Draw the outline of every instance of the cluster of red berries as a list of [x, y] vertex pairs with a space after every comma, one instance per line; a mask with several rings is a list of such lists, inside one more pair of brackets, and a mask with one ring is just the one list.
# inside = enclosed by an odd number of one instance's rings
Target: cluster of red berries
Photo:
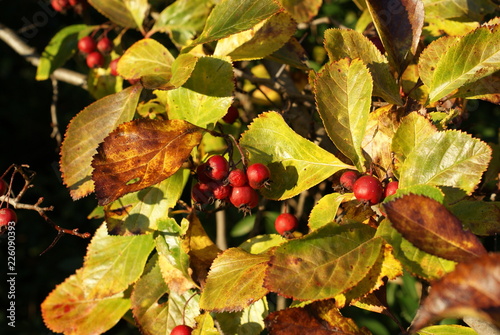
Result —
[[365, 175], [361, 176], [357, 171], [350, 170], [343, 173], [340, 178], [340, 186], [346, 191], [353, 192], [356, 199], [367, 204], [374, 205], [379, 203], [386, 197], [395, 194], [399, 186], [399, 182], [394, 180], [389, 182], [384, 185], [377, 178], [372, 175]]
[[196, 174], [198, 181], [194, 186], [191, 193], [193, 201], [199, 205], [204, 205], [213, 202], [215, 199], [230, 203], [237, 208], [245, 212], [249, 212], [258, 205], [259, 197], [258, 190], [264, 187], [268, 187], [270, 182], [270, 171], [268, 167], [261, 163], [251, 164], [245, 171], [237, 168], [230, 170], [229, 163], [222, 155], [213, 155], [204, 163], [199, 165], [196, 170]]
[[81, 14], [88, 4], [86, 0], [51, 0], [51, 5], [54, 10], [61, 13], [65, 13], [68, 10], [73, 9], [76, 13]]
[[105, 61], [105, 57], [113, 48], [113, 43], [107, 36], [103, 36], [97, 41], [91, 36], [85, 36], [78, 41], [78, 50], [82, 53], [86, 55], [86, 62], [88, 67], [91, 68], [103, 67]]
[[[10, 208], [1, 208], [0, 211], [0, 229], [6, 226], [11, 222], [17, 222], [17, 216], [14, 210]], [[2, 196], [8, 193], [9, 186], [8, 185], [3, 179], [0, 179], [0, 196]]]

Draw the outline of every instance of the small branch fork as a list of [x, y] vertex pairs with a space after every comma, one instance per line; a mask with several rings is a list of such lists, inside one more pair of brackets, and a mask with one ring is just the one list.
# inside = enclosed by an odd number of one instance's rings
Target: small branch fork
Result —
[[[91, 233], [80, 233], [77, 229], [69, 230], [71, 229], [62, 228], [47, 216], [46, 212], [54, 210], [54, 206], [44, 207], [40, 206], [45, 198], [40, 197], [35, 204], [29, 204], [21, 203], [21, 199], [29, 188], [33, 187], [32, 181], [35, 175], [35, 172], [29, 170], [29, 165], [20, 165], [12, 164], [3, 174], [1, 178], [5, 180], [5, 176], [13, 169], [10, 179], [8, 191], [5, 195], [0, 196], [0, 207], [4, 207], [4, 203], [7, 203], [6, 207], [11, 206], [16, 209], [21, 209], [34, 210], [48, 223], [58, 232], [52, 243], [39, 255], [42, 255], [53, 247], [64, 234], [74, 235], [83, 238], [89, 238]], [[24, 180], [24, 185], [17, 195], [15, 195], [12, 189], [13, 180], [16, 174], [21, 175]]]

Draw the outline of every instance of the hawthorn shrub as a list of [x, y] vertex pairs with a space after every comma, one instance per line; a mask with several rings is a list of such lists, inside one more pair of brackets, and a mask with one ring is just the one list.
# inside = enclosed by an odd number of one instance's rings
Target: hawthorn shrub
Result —
[[[193, 327], [193, 334], [282, 334], [377, 333], [357, 322], [353, 309], [389, 315], [402, 333], [439, 334], [474, 332], [467, 325], [439, 325], [444, 317], [469, 318], [498, 327], [500, 254], [485, 247], [484, 240], [500, 231], [498, 192], [499, 147], [460, 130], [460, 121], [469, 114], [485, 111], [468, 109], [470, 100], [499, 104], [500, 20], [495, 2], [483, 0], [477, 6], [465, 1], [376, 0], [356, 1], [349, 19], [329, 17], [330, 1], [236, 0], [119, 1], [89, 0], [88, 11], [97, 10], [107, 22], [71, 25], [59, 31], [45, 49], [37, 71], [37, 80], [45, 80], [71, 57], [78, 57], [77, 41], [88, 36], [105, 36], [110, 42], [98, 67], [89, 69], [88, 91], [97, 99], [74, 117], [67, 128], [60, 152], [63, 181], [75, 201], [94, 192], [98, 205], [93, 215], [102, 217], [102, 224], [90, 242], [83, 266], [56, 287], [41, 304], [43, 318], [49, 330], [60, 333], [97, 334], [106, 332], [130, 314], [142, 334], [168, 334], [177, 324]], [[225, 157], [231, 170], [245, 170], [256, 162], [269, 168], [269, 179], [243, 214], [223, 200], [205, 198], [202, 206], [193, 206], [191, 190], [197, 182], [197, 168], [217, 155]], [[370, 202], [357, 200], [352, 191], [340, 187], [339, 178], [346, 170], [373, 176], [383, 188], [391, 180], [399, 181], [395, 193]], [[279, 214], [279, 204], [286, 204], [299, 219], [301, 230], [285, 238], [263, 224]], [[401, 282], [423, 297], [417, 312], [401, 313], [390, 293]], [[212, 242], [214, 218], [227, 217], [226, 225], [217, 223], [217, 243]], [[230, 108], [237, 108], [237, 118], [225, 123], [224, 118]], [[220, 184], [228, 183], [225, 172]], [[225, 228], [231, 229], [227, 242]]]

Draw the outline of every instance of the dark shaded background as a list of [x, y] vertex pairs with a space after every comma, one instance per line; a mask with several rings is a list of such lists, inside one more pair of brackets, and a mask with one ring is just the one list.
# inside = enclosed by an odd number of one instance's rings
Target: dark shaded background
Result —
[[[78, 228], [82, 232], [94, 232], [100, 222], [87, 220], [87, 216], [97, 203], [93, 195], [77, 201], [72, 201], [60, 178], [58, 166], [59, 157], [56, 141], [50, 137], [52, 131], [50, 113], [52, 89], [49, 81], [37, 82], [35, 78], [36, 69], [0, 40], [0, 175], [12, 164], [28, 164], [37, 174], [34, 184], [23, 199], [23, 203], [34, 204], [39, 197], [45, 197], [44, 206], [54, 205], [56, 209], [48, 215], [59, 225], [69, 229]], [[0, 282], [0, 334], [52, 334], [44, 325], [41, 317], [40, 304], [55, 287], [82, 265], [88, 241], [74, 236], [66, 235], [46, 254], [39, 256], [51, 243], [57, 232], [34, 211], [18, 210], [19, 223], [16, 227], [16, 329], [8, 328], [5, 311], [8, 302], [6, 279], [7, 268], [6, 259], [6, 236], [0, 237]], [[57, 31], [68, 25], [83, 22], [82, 18], [72, 13], [65, 15], [51, 13], [47, 8], [48, 1], [14, 1], [0, 0], [0, 22], [18, 32], [28, 44], [37, 48], [39, 54]], [[485, 103], [477, 104], [469, 119], [464, 123], [465, 129], [475, 136], [498, 143], [498, 130], [500, 126], [500, 107]], [[82, 89], [60, 82], [59, 89], [58, 115], [61, 133], [65, 130], [68, 123], [79, 111], [93, 101], [87, 92]], [[134, 334], [139, 333], [122, 321], [109, 334]], [[66, 66], [84, 73], [85, 67], [72, 59]], [[14, 190], [20, 190], [17, 182]], [[332, 6], [325, 9], [332, 10]]]

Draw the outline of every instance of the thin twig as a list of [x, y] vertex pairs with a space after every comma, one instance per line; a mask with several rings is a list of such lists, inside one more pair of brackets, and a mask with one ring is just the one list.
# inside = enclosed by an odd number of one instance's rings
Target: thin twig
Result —
[[59, 129], [57, 113], [57, 105], [59, 92], [58, 87], [58, 81], [54, 76], [50, 76], [53, 90], [52, 101], [50, 109], [51, 115], [51, 120], [52, 132], [50, 136], [56, 140], [57, 144], [57, 151], [60, 146], [61, 145], [62, 137], [61, 133]]
[[[28, 45], [11, 29], [0, 23], [0, 40], [2, 40], [27, 61], [36, 67], [40, 62], [40, 57], [34, 48]], [[58, 80], [77, 86], [87, 89], [87, 77], [83, 74], [71, 70], [60, 68], [53, 72], [52, 76]]]

